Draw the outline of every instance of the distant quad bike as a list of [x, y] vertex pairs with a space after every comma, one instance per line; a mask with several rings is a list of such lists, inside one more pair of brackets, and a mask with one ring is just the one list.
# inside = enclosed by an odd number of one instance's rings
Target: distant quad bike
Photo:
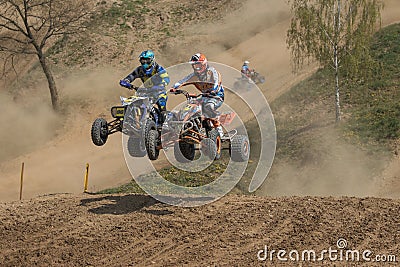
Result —
[[[242, 74], [240, 78], [237, 78], [237, 82], [236, 80], [233, 86], [236, 90], [240, 89], [247, 89], [247, 90], [251, 88], [251, 83], [249, 83], [249, 80], [247, 76], [243, 74]], [[254, 70], [252, 70], [251, 73], [251, 79], [254, 84], [261, 84], [265, 83], [265, 77], [260, 74]]]
[[[249, 160], [250, 150], [250, 143], [246, 135], [239, 135], [236, 129], [224, 134], [221, 136], [217, 128], [220, 125], [229, 125], [236, 115], [234, 112], [219, 115], [213, 118], [206, 116], [202, 113], [202, 96], [212, 97], [208, 94], [193, 95], [183, 90], [177, 90], [173, 93], [186, 95], [187, 103], [183, 108], [176, 112], [170, 112], [164, 124], [161, 138], [158, 137], [159, 132], [153, 129], [149, 132], [147, 146], [148, 155], [151, 160], [157, 159], [159, 154], [160, 149], [165, 148], [173, 147], [175, 157], [178, 162], [185, 163], [194, 160], [196, 147], [198, 146], [202, 153], [212, 160], [221, 158], [222, 149], [229, 149], [232, 161], [243, 162]], [[223, 147], [224, 142], [229, 146]]]
[[98, 118], [92, 123], [91, 134], [92, 141], [96, 146], [101, 146], [105, 144], [108, 138], [108, 136], [116, 132], [121, 132], [129, 136], [128, 139], [127, 146], [129, 154], [134, 157], [143, 157], [147, 154], [146, 147], [146, 142], [148, 139], [149, 132], [152, 130], [157, 130], [161, 131], [162, 119], [162, 115], [156, 104], [155, 104], [158, 98], [158, 94], [151, 94], [148, 89], [134, 87], [127, 82], [124, 86], [131, 89], [136, 89], [136, 95], [127, 98], [121, 97], [121, 105], [112, 107], [111, 110], [111, 115], [114, 119], [108, 122], [103, 118]]

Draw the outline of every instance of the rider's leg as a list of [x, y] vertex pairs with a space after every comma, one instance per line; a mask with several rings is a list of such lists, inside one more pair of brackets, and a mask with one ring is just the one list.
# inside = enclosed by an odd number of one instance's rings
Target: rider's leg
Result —
[[208, 117], [213, 118], [217, 117], [219, 115], [217, 111], [216, 110], [222, 105], [222, 101], [214, 98], [203, 97], [203, 111], [204, 115]]
[[[217, 117], [219, 114], [216, 110], [224, 103], [222, 102], [224, 101], [213, 98], [206, 98], [203, 102], [203, 110], [206, 116], [213, 118]], [[219, 132], [221, 137], [224, 135], [223, 130], [221, 125], [220, 124], [217, 128], [217, 129]]]
[[160, 120], [159, 118], [161, 124], [162, 123], [165, 121], [165, 117], [167, 112], [166, 107], [167, 100], [168, 98], [166, 93], [161, 93], [163, 94], [160, 94], [158, 99], [157, 101], [157, 105], [160, 111], [161, 115]]

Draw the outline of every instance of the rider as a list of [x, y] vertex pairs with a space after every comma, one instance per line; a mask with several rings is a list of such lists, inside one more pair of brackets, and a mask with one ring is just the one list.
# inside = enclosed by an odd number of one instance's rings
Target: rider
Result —
[[131, 89], [134, 87], [130, 85], [135, 79], [140, 78], [143, 83], [143, 86], [148, 89], [157, 94], [158, 94], [158, 99], [156, 103], [164, 119], [166, 111], [167, 96], [165, 87], [169, 84], [170, 80], [169, 76], [166, 70], [160, 65], [155, 61], [155, 56], [153, 50], [145, 50], [140, 54], [139, 59], [141, 66], [139, 66], [135, 69], [126, 77], [120, 81], [120, 85]]
[[[191, 73], [176, 83], [171, 90], [171, 92], [176, 92], [178, 88], [182, 86], [186, 83], [192, 83], [200, 91], [205, 94], [209, 94], [209, 96], [203, 96], [203, 112], [210, 117], [215, 117], [219, 114], [216, 110], [223, 104], [224, 100], [224, 89], [222, 85], [221, 74], [213, 67], [208, 65], [207, 59], [205, 55], [200, 53], [195, 53], [191, 58], [189, 62], [193, 69], [193, 73]], [[222, 127], [218, 125], [218, 130], [222, 137]]]
[[243, 64], [241, 70], [241, 74], [242, 72], [243, 76], [247, 78], [249, 82], [252, 82], [251, 75], [252, 77], [253, 72], [254, 71], [249, 68], [249, 61], [245, 60]]

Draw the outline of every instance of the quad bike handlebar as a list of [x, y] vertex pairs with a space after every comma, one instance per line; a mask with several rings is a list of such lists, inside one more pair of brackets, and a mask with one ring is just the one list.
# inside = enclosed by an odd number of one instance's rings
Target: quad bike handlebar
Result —
[[181, 84], [176, 88], [172, 88], [168, 91], [171, 93], [176, 94], [184, 94], [187, 99], [188, 100], [192, 98], [197, 98], [201, 96], [206, 97], [218, 99], [222, 100], [220, 99], [222, 98], [212, 93], [201, 93], [197, 95], [195, 94], [191, 94], [185, 90], [181, 89], [182, 87], [190, 85], [194, 85], [198, 82], [189, 82]]
[[175, 94], [181, 94], [185, 95], [185, 96], [188, 100], [192, 98], [197, 98], [201, 96], [205, 97], [214, 98], [220, 99], [220, 97], [209, 93], [202, 93], [195, 95], [197, 94], [191, 94], [185, 90], [180, 89], [176, 89], [172, 88], [169, 91], [170, 93]]

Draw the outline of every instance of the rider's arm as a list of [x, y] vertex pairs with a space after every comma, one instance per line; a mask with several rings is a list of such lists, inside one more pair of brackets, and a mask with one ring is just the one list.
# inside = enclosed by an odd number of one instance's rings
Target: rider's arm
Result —
[[140, 74], [139, 69], [141, 67], [138, 67], [132, 71], [129, 75], [124, 78], [124, 80], [129, 81], [129, 83], [133, 82], [135, 79], [140, 78]]
[[174, 84], [173, 88], [176, 89], [180, 87], [184, 84], [190, 82], [191, 80], [195, 80], [195, 74], [193, 73], [191, 73], [185, 77], [177, 82], [177, 83]]

